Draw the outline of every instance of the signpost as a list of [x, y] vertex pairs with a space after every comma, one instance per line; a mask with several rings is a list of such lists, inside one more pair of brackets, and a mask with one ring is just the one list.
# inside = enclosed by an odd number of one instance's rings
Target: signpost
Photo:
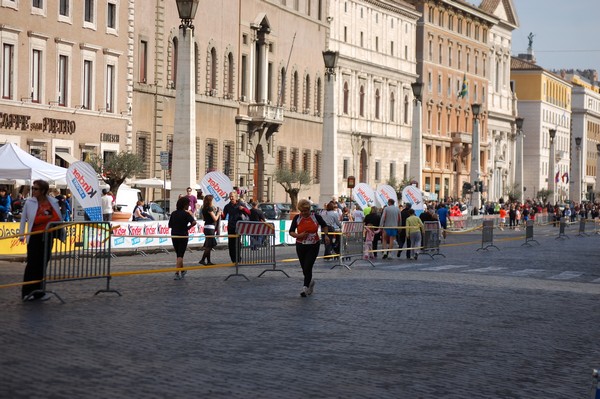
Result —
[[163, 198], [166, 202], [166, 172], [169, 168], [170, 154], [168, 151], [161, 151], [160, 154], [160, 162], [161, 168], [163, 171]]

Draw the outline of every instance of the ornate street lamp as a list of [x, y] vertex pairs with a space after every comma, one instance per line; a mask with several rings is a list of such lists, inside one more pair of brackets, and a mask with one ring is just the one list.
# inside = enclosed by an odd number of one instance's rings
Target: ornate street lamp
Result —
[[420, 81], [416, 81], [411, 83], [414, 99], [411, 144], [411, 148], [409, 168], [409, 178], [416, 180], [418, 188], [424, 187], [422, 185], [422, 134], [421, 130], [422, 118], [422, 95], [423, 83]]
[[179, 17], [181, 19], [181, 23], [180, 28], [190, 29], [194, 30], [193, 22], [197, 9], [200, 0], [176, 0]]
[[326, 50], [322, 52], [325, 66], [325, 73], [327, 77], [324, 93], [323, 131], [322, 136], [323, 169], [329, 173], [324, 173], [321, 178], [319, 203], [325, 203], [330, 201], [332, 197], [339, 195], [337, 181], [338, 181], [337, 170], [337, 119], [335, 113], [336, 108], [335, 83], [335, 75], [339, 56], [339, 52], [331, 50]]
[[516, 130], [516, 138], [515, 171], [515, 182], [518, 186], [518, 191], [520, 194], [519, 198], [522, 202], [524, 200], [523, 195], [524, 189], [523, 166], [523, 147], [524, 135], [522, 130], [524, 122], [524, 118], [520, 117], [515, 118]]
[[[175, 106], [173, 137], [172, 178], [172, 187], [170, 193], [170, 204], [176, 204], [180, 194], [185, 194], [187, 187], [195, 187], [197, 182], [196, 169], [196, 112], [195, 89], [193, 82], [194, 60], [194, 27], [192, 23], [200, 0], [175, 0], [181, 22], [179, 29], [177, 59]], [[185, 35], [189, 28], [191, 34]]]
[[473, 127], [472, 140], [471, 163], [470, 179], [475, 188], [472, 193], [471, 200], [472, 207], [478, 211], [481, 206], [481, 192], [479, 188], [483, 185], [479, 185], [480, 175], [480, 151], [479, 128], [479, 116], [481, 109], [481, 104], [475, 103], [470, 106], [473, 114]]
[[570, 191], [570, 199], [579, 202], [582, 200], [582, 183], [583, 179], [582, 162], [582, 154], [581, 149], [582, 137], [575, 137], [576, 151], [576, 158], [577, 166], [575, 169], [576, 172], [571, 181], [573, 182], [575, 186], [573, 192]]

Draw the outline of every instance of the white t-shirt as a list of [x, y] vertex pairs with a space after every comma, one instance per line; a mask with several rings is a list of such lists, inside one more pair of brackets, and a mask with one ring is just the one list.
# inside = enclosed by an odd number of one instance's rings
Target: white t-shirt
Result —
[[105, 214], [113, 213], [113, 207], [114, 203], [113, 198], [111, 195], [104, 195], [101, 197], [102, 201], [102, 213]]

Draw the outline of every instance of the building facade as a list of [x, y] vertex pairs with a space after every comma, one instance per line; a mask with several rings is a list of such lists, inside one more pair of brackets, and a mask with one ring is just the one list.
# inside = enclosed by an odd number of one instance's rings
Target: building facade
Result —
[[13, 142], [29, 153], [44, 161], [66, 167], [72, 162], [85, 159], [91, 153], [96, 153], [104, 158], [131, 148], [131, 114], [133, 97], [129, 78], [133, 62], [129, 38], [133, 27], [132, 2], [124, 0], [108, 0], [101, 5], [97, 2], [68, 0], [46, 1], [0, 0], [0, 143]]
[[441, 199], [446, 197], [461, 198], [463, 184], [470, 181], [473, 116], [471, 105], [475, 103], [483, 105], [480, 117], [480, 180], [489, 187], [490, 175], [488, 165], [491, 149], [488, 127], [488, 94], [490, 55], [490, 31], [499, 19], [477, 7], [461, 1], [408, 0], [422, 15], [417, 28], [417, 72], [424, 84], [423, 94], [422, 131], [424, 153], [423, 180], [420, 184], [425, 192], [430, 192]]
[[[245, 0], [200, 0], [194, 23], [194, 43], [196, 118], [196, 175], [198, 181], [208, 172], [215, 170], [224, 172], [240, 189], [248, 191], [248, 197], [263, 201], [287, 201], [286, 193], [275, 180], [275, 170], [280, 167], [308, 171], [313, 178], [310, 188], [300, 193], [301, 197], [318, 196], [321, 171], [321, 146], [324, 66], [321, 51], [325, 48], [328, 29], [325, 1]], [[151, 0], [135, 3], [134, 55], [135, 59], [133, 82], [134, 102], [133, 119], [134, 151], [144, 159], [146, 167], [142, 177], [170, 177], [169, 170], [162, 172], [159, 160], [161, 151], [174, 152], [173, 141], [178, 27], [180, 23], [174, 0]]]
[[[514, 83], [515, 92], [518, 99], [518, 113], [524, 120], [523, 130], [524, 136], [523, 152], [524, 164], [524, 188], [526, 198], [536, 198], [539, 190], [544, 189], [552, 191], [551, 196], [547, 199], [552, 202], [563, 201], [569, 199], [569, 188], [571, 156], [571, 94], [572, 84], [555, 74], [548, 71], [534, 63], [520, 58], [511, 57], [511, 79]], [[551, 145], [550, 130], [557, 130], [553, 143], [555, 154], [555, 160], [550, 159]]]
[[330, 2], [330, 29], [329, 49], [339, 52], [339, 57], [334, 94], [338, 98], [335, 114], [337, 121], [337, 146], [323, 156], [338, 158], [336, 175], [338, 194], [351, 195], [346, 183], [349, 176], [354, 176], [357, 182], [368, 183], [374, 188], [380, 184], [395, 184], [408, 177], [407, 173], [410, 156], [410, 138], [412, 122], [412, 94], [410, 84], [416, 80], [416, 60], [415, 56], [416, 24], [419, 16], [414, 7], [401, 1], [373, 1], [359, 0], [349, 1], [335, 0]]

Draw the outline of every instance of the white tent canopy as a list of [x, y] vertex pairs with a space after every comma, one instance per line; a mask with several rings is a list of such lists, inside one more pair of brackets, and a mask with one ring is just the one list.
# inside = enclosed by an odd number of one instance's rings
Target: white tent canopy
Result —
[[7, 143], [0, 148], [0, 179], [9, 180], [21, 179], [29, 181], [29, 184], [37, 179], [42, 179], [58, 185], [66, 185], [66, 175], [67, 169], [43, 161], [29, 154], [21, 149], [16, 145], [12, 143]]
[[[130, 183], [132, 186], [144, 188], [160, 188], [158, 189], [164, 188], [167, 190], [171, 190], [171, 181], [166, 179], [166, 185], [164, 180], [154, 177], [152, 178], [142, 179], [136, 180], [132, 180]], [[200, 185], [196, 184], [194, 188], [199, 191]]]

